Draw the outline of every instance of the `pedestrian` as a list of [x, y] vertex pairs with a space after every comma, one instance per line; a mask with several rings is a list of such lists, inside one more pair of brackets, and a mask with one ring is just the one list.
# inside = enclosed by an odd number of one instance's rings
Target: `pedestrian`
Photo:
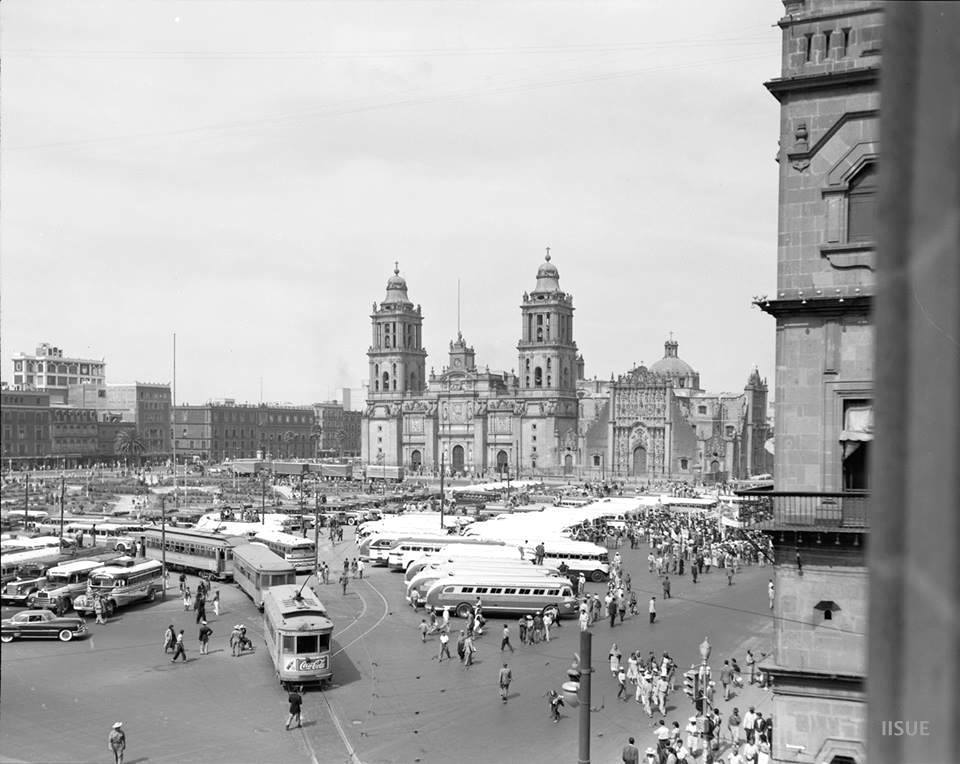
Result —
[[769, 609], [772, 610], [774, 609], [774, 600], [775, 588], [773, 580], [769, 578], [768, 583], [768, 595]]
[[655, 596], [651, 596], [649, 603], [648, 609], [649, 617], [649, 623], [652, 625], [655, 621], [657, 613], [656, 612], [656, 607]]
[[731, 745], [735, 746], [739, 743], [741, 727], [743, 720], [741, 719], [739, 709], [736, 706], [728, 718], [727, 727], [729, 733]]
[[115, 759], [115, 764], [123, 764], [126, 745], [126, 738], [124, 730], [122, 728], [122, 722], [115, 722], [108, 737], [108, 750], [113, 752]]
[[449, 606], [445, 606], [442, 613], [443, 629], [449, 629], [450, 614], [450, 610]]
[[471, 665], [473, 665], [474, 656], [477, 651], [474, 645], [472, 636], [467, 633], [464, 643], [464, 667], [467, 671]]
[[183, 655], [183, 662], [187, 662], [184, 640], [184, 631], [182, 628], [178, 633], [176, 640], [174, 654], [171, 662], [176, 662], [177, 657]]
[[421, 641], [425, 643], [427, 634], [429, 630], [429, 627], [426, 621], [426, 619], [422, 618], [419, 627], [418, 627], [421, 634]]
[[344, 576], [349, 574], [349, 569], [350, 563], [349, 558], [345, 557], [343, 561], [343, 572]]
[[749, 682], [752, 686], [755, 682], [756, 672], [756, 660], [752, 652], [749, 648], [746, 652], [746, 663], [749, 674]]
[[607, 611], [609, 618], [609, 624], [611, 628], [615, 627], [617, 611], [616, 603], [614, 599], [608, 595], [607, 600]]
[[615, 642], [614, 641], [608, 654], [609, 666], [610, 672], [615, 679], [620, 669], [620, 665], [622, 654]]
[[627, 745], [623, 748], [621, 757], [623, 764], [639, 764], [639, 750], [635, 744], [635, 740], [633, 737], [629, 737]]
[[518, 627], [519, 637], [522, 644], [527, 644], [527, 625], [525, 616], [521, 616], [518, 621]]
[[[550, 627], [554, 624], [552, 612], [548, 610], [543, 613], [542, 619], [544, 640], [550, 643]], [[557, 624], [559, 627], [559, 622]]]
[[663, 593], [663, 598], [666, 599], [671, 598], [671, 583], [668, 575], [665, 575], [663, 579], [662, 585]]
[[346, 595], [347, 591], [348, 577], [346, 573], [345, 573], [340, 576], [339, 582], [342, 588], [342, 595]]
[[726, 573], [728, 581], [728, 586], [732, 586], [734, 573], [734, 568], [731, 560], [728, 557], [726, 569]]
[[95, 622], [98, 624], [105, 624], [104, 615], [104, 603], [102, 598], [98, 593], [94, 599], [93, 607], [96, 618]]
[[617, 611], [619, 616], [619, 620], [622, 625], [625, 617], [626, 611], [626, 598], [623, 592], [619, 592], [617, 599]]
[[220, 617], [220, 594], [219, 590], [215, 590], [212, 602], [215, 616]]
[[201, 645], [200, 652], [202, 654], [208, 654], [208, 644], [210, 636], [214, 631], [207, 625], [207, 620], [202, 620], [198, 638]]
[[503, 627], [501, 643], [500, 650], [503, 651], [505, 647], [509, 647], [512, 654], [515, 651], [510, 642], [510, 633], [509, 626], [506, 622]]
[[302, 695], [302, 687], [290, 690], [288, 695], [289, 711], [288, 719], [285, 724], [285, 730], [289, 730], [293, 721], [296, 720], [296, 725], [299, 729], [302, 725], [301, 720], [301, 709], [303, 700]]
[[691, 565], [691, 570], [692, 580], [695, 585], [698, 581], [698, 568], [695, 560]]
[[453, 660], [449, 650], [449, 633], [445, 630], [441, 630], [439, 638], [440, 644], [440, 649], [438, 657], [438, 662], [442, 662], [444, 655], [450, 660]]
[[231, 649], [232, 657], [239, 657], [242, 651], [241, 642], [241, 631], [239, 625], [235, 625], [231, 633], [229, 642]]
[[356, 567], [357, 571], [358, 579], [363, 579], [364, 563], [362, 559], [358, 559], [356, 563]]
[[750, 706], [747, 713], [743, 714], [742, 727], [745, 740], [749, 743], [753, 743], [754, 739], [754, 727], [756, 719], [756, 714], [754, 706]]
[[329, 577], [330, 569], [327, 563], [323, 562], [321, 565], [321, 569], [323, 581], [324, 584], [327, 585], [329, 584]]
[[199, 591], [196, 600], [196, 622], [199, 623], [206, 620], [205, 603], [205, 599]]
[[719, 675], [723, 692], [723, 698], [725, 702], [729, 700], [730, 689], [733, 679], [733, 670], [729, 663], [729, 660], [725, 660]]
[[186, 588], [186, 576], [185, 572], [181, 572], [179, 576], [179, 590], [182, 594]]
[[580, 599], [583, 597], [585, 586], [586, 581], [584, 573], [580, 573], [577, 582], [577, 595]]
[[661, 762], [666, 756], [666, 750], [669, 746], [670, 734], [669, 730], [666, 726], [665, 720], [661, 719], [655, 733], [657, 737], [657, 755], [660, 756]]
[[644, 760], [643, 764], [660, 764], [661, 760], [658, 754], [652, 747], [648, 747], [644, 754]]
[[509, 690], [509, 686], [512, 679], [512, 674], [507, 663], [503, 663], [503, 665], [499, 672], [499, 677], [498, 681], [501, 699], [504, 704], [508, 703]]
[[686, 733], [686, 747], [692, 751], [696, 750], [699, 733], [696, 715], [689, 718], [688, 723], [684, 729]]
[[172, 624], [165, 630], [163, 645], [165, 654], [169, 651], [175, 649], [176, 638], [175, 631]]
[[189, 586], [185, 586], [183, 590], [183, 608], [185, 612], [189, 611], [191, 604], [191, 592]]
[[621, 665], [616, 675], [618, 686], [618, 690], [617, 697], [618, 699], [622, 698], [624, 702], [628, 702], [628, 697], [626, 683], [626, 673]]
[[565, 704], [563, 698], [554, 690], [550, 690], [547, 694], [549, 701], [553, 723], [558, 723], [560, 719], [560, 710]]

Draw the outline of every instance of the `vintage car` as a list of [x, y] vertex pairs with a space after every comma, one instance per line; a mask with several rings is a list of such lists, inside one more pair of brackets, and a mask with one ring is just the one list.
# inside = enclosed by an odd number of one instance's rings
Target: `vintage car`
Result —
[[24, 610], [7, 619], [3, 619], [0, 623], [0, 641], [7, 644], [17, 638], [57, 638], [61, 641], [68, 642], [76, 636], [82, 636], [87, 632], [84, 620], [78, 617], [59, 617], [49, 610]]

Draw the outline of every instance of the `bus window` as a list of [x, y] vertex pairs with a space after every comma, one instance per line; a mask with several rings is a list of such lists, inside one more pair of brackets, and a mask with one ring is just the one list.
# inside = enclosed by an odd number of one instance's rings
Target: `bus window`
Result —
[[297, 636], [297, 646], [296, 653], [299, 654], [313, 653], [318, 652], [319, 644], [318, 635], [312, 635]]
[[515, 594], [517, 593], [517, 589], [512, 587], [504, 589], [504, 593], [507, 594]]
[[521, 595], [529, 595], [532, 589], [528, 588], [520, 588], [517, 592]]
[[481, 593], [487, 593], [488, 591], [488, 587], [477, 587], [476, 589], [476, 593], [480, 594]]
[[294, 653], [295, 643], [295, 636], [282, 635], [282, 651], [285, 653]]
[[473, 587], [469, 586], [466, 586], [462, 587], [462, 592], [465, 593], [471, 593], [474, 591]]
[[564, 588], [561, 593], [561, 596], [566, 597], [572, 597], [572, 590], [568, 588]]
[[443, 588], [443, 593], [452, 593], [455, 587], [451, 586], [447, 586]]
[[536, 595], [542, 595], [545, 593], [545, 589], [541, 588], [539, 588], [533, 590], [533, 594]]
[[557, 596], [559, 592], [559, 590], [555, 589], [551, 589], [546, 592], [550, 596]]
[[491, 587], [490, 589], [490, 593], [493, 594], [499, 594], [503, 592], [503, 589], [500, 587]]

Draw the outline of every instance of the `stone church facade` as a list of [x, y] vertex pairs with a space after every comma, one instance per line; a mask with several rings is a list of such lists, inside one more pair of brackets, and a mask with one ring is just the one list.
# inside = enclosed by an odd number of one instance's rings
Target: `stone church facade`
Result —
[[388, 281], [384, 300], [373, 304], [367, 404], [362, 416], [362, 458], [367, 464], [400, 465], [413, 474], [438, 474], [441, 466], [451, 475], [560, 474], [588, 479], [617, 478], [699, 480], [722, 480], [765, 472], [770, 455], [762, 448], [768, 432], [766, 419], [767, 387], [755, 371], [741, 394], [709, 394], [700, 389], [699, 374], [677, 356], [677, 342], [668, 340], [663, 358], [648, 369], [641, 366], [609, 382], [584, 379], [584, 362], [574, 339], [573, 296], [560, 288], [558, 270], [548, 255], [537, 271], [535, 289], [522, 295], [517, 371], [480, 370], [473, 351], [460, 334], [449, 345], [447, 363], [439, 373], [426, 373], [426, 351], [422, 345], [422, 310], [409, 299], [407, 285], [397, 269]]

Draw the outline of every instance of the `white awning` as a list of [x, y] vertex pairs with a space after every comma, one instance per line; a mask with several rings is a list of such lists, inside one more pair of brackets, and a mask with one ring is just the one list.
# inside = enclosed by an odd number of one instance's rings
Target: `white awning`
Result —
[[844, 428], [840, 434], [839, 440], [843, 445], [843, 458], [846, 459], [856, 451], [862, 443], [872, 441], [874, 424], [873, 419], [873, 406], [872, 402], [847, 405], [844, 414]]

